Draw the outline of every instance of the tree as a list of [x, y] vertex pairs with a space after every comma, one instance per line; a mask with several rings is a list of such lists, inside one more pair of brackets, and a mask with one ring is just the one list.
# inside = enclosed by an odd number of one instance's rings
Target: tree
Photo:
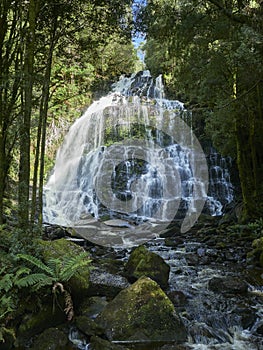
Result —
[[[150, 69], [163, 74], [167, 82], [169, 92], [188, 102], [189, 107], [193, 110], [194, 116], [201, 111], [206, 127], [219, 150], [225, 152], [230, 150], [233, 156], [237, 158], [237, 162], [242, 190], [244, 207], [243, 218], [256, 218], [263, 215], [263, 186], [262, 151], [263, 143], [262, 136], [263, 132], [262, 109], [262, 89], [263, 71], [262, 67], [263, 39], [263, 29], [262, 22], [263, 6], [262, 1], [223, 1], [219, 0], [203, 1], [170, 1], [153, 0], [148, 1], [147, 5], [141, 13], [141, 17], [145, 24], [144, 29], [147, 35], [146, 52], [146, 63]], [[156, 47], [159, 56], [157, 60], [150, 59]], [[235, 150], [230, 149], [235, 143]]]
[[[19, 227], [26, 230], [37, 219], [40, 225], [42, 221], [42, 191], [46, 170], [46, 141], [51, 139], [47, 131], [49, 124], [55, 125], [57, 119], [61, 120], [64, 110], [65, 125], [77, 118], [76, 109], [80, 110], [90, 103], [93, 92], [98, 85], [95, 81], [101, 81], [106, 86], [119, 74], [118, 65], [122, 64], [122, 72], [130, 72], [135, 56], [131, 44], [131, 0], [102, 1], [76, 0], [53, 2], [43, 0], [17, 1], [3, 0], [0, 4], [0, 224], [4, 221], [6, 209], [5, 197], [12, 192], [16, 194], [18, 205], [14, 208], [18, 215]], [[32, 201], [30, 206], [30, 196], [32, 184]], [[7, 190], [12, 182], [12, 191]], [[19, 162], [19, 172], [16, 166]], [[66, 115], [70, 111], [68, 119]]]

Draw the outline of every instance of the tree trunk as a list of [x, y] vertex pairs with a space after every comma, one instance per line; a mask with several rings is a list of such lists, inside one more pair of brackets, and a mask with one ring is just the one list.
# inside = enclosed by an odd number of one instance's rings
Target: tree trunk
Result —
[[[51, 33], [50, 44], [49, 48], [46, 68], [42, 88], [42, 92], [40, 108], [38, 129], [36, 150], [34, 168], [34, 174], [32, 194], [32, 200], [31, 221], [33, 222], [35, 218], [37, 211], [38, 213], [38, 224], [42, 225], [43, 196], [44, 169], [45, 153], [46, 131], [47, 118], [49, 98], [50, 79], [51, 75], [52, 61], [56, 40], [57, 20], [56, 16], [53, 21], [53, 25]], [[37, 187], [39, 188], [38, 199], [38, 208], [37, 205]], [[40, 164], [39, 179], [39, 184], [38, 181], [38, 174], [39, 166]]]
[[[244, 205], [243, 220], [261, 218], [263, 215], [263, 138], [262, 101], [262, 82], [259, 82], [249, 99], [244, 101], [242, 110], [236, 120], [236, 131], [237, 153], [239, 175], [240, 179]], [[245, 109], [244, 111], [244, 106], [250, 106]]]
[[21, 95], [22, 105], [22, 114], [20, 122], [20, 151], [19, 174], [19, 193], [18, 202], [19, 224], [20, 228], [27, 229], [29, 226], [29, 197], [30, 175], [30, 140], [31, 118], [31, 114], [33, 106], [32, 96], [33, 82], [33, 78], [35, 39], [35, 31], [38, 0], [30, 0], [29, 4], [28, 17], [29, 18], [28, 27], [27, 38], [24, 67], [24, 84]]

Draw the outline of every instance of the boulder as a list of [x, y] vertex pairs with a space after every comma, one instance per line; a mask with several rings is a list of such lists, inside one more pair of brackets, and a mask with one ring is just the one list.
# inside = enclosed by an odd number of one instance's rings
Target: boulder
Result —
[[88, 292], [89, 296], [105, 296], [111, 298], [115, 297], [120, 291], [126, 288], [130, 285], [126, 278], [117, 274], [112, 274], [98, 267], [90, 271], [90, 284]]
[[254, 264], [252, 265], [263, 267], [263, 237], [262, 237], [253, 241], [252, 246], [253, 250], [248, 253], [247, 256], [247, 260], [248, 262]]
[[30, 347], [30, 349], [35, 350], [48, 350], [46, 349], [53, 350], [64, 350], [68, 344], [68, 340], [67, 335], [57, 328], [51, 328], [47, 329], [37, 337], [33, 343], [32, 347]]
[[103, 331], [101, 327], [93, 320], [85, 316], [79, 316], [75, 318], [75, 323], [77, 327], [81, 332], [90, 337], [90, 336], [97, 335], [103, 335]]
[[79, 315], [88, 317], [92, 319], [95, 319], [98, 315], [105, 307], [108, 303], [106, 299], [106, 297], [101, 297], [95, 296], [93, 297], [87, 298], [83, 300], [83, 302], [79, 305], [78, 309], [78, 313]]
[[142, 277], [132, 285], [119, 293], [105, 308], [97, 318], [96, 322], [105, 329], [105, 333], [109, 340], [122, 341], [127, 341], [131, 340], [136, 341], [159, 341], [180, 343], [186, 340], [187, 335], [185, 327], [175, 310], [174, 306], [168, 297], [156, 282], [147, 277]]
[[[85, 251], [83, 248], [72, 242], [63, 238], [58, 240], [50, 241], [40, 241], [40, 245], [42, 249], [42, 253], [44, 261], [47, 262], [51, 258], [59, 258], [63, 259], [66, 256], [70, 257], [74, 257], [79, 254]], [[88, 295], [89, 283], [90, 272], [88, 267], [84, 267], [75, 275], [68, 281], [69, 288], [73, 297], [74, 302], [82, 300], [86, 296]]]
[[38, 334], [39, 334], [48, 328], [57, 326], [61, 324], [66, 321], [66, 316], [64, 312], [57, 307], [53, 310], [51, 299], [49, 305], [44, 305], [35, 313], [26, 314], [23, 318], [18, 330], [16, 342], [16, 345], [23, 346], [29, 341], [29, 339]]
[[92, 336], [90, 342], [91, 350], [130, 350], [125, 347], [115, 344], [112, 343], [104, 339], [100, 338], [96, 336]]
[[227, 295], [238, 294], [243, 294], [247, 292], [248, 290], [248, 286], [246, 282], [237, 277], [227, 276], [223, 277], [213, 277], [213, 278], [209, 280], [208, 285], [210, 290]]
[[125, 266], [124, 272], [128, 279], [132, 282], [136, 281], [139, 277], [146, 276], [157, 282], [165, 290], [168, 286], [169, 275], [170, 271], [170, 267], [163, 259], [163, 258], [156, 254], [147, 250], [145, 246], [141, 245], [136, 248], [131, 254]]

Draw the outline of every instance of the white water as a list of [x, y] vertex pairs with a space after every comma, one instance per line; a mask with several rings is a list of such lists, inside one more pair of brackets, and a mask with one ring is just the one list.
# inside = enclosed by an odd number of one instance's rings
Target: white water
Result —
[[[63, 145], [58, 152], [53, 173], [45, 187], [44, 214], [44, 221], [67, 226], [75, 226], [84, 218], [124, 218], [129, 221], [145, 221], [170, 223], [176, 214], [184, 218], [181, 231], [187, 231], [199, 216], [205, 203], [211, 215], [222, 215], [222, 205], [232, 200], [231, 184], [224, 164], [213, 164], [213, 184], [211, 193], [207, 196], [208, 182], [208, 172], [206, 159], [202, 149], [190, 126], [183, 119], [185, 114], [189, 120], [189, 115], [180, 101], [171, 101], [164, 98], [163, 86], [160, 76], [154, 81], [147, 70], [140, 75], [120, 80], [109, 95], [93, 103], [82, 116], [73, 124], [65, 138]], [[145, 166], [141, 173], [134, 176], [134, 162], [145, 161]], [[118, 166], [124, 164], [124, 173], [118, 178], [121, 183], [126, 175], [126, 184], [115, 183]], [[126, 200], [120, 199], [118, 191], [123, 193]]]

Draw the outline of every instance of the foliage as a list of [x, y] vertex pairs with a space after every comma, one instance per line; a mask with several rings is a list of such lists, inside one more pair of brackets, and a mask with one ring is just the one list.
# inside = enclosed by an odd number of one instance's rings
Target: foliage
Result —
[[80, 273], [81, 269], [85, 268], [90, 264], [91, 260], [87, 258], [87, 254], [84, 252], [76, 256], [65, 256], [61, 259], [50, 258], [46, 264], [39, 259], [31, 255], [25, 254], [18, 254], [17, 258], [25, 261], [36, 268], [36, 272], [28, 268], [21, 269], [19, 275], [24, 274], [15, 283], [19, 288], [26, 287], [33, 287], [33, 290], [37, 290], [45, 286], [52, 286], [52, 293], [55, 295], [57, 291], [64, 294], [65, 302], [65, 311], [70, 321], [74, 316], [73, 303], [71, 296], [64, 286], [65, 283], [68, 282], [73, 275]]
[[162, 73], [168, 87], [168, 94], [188, 102], [186, 105], [193, 110], [193, 117], [202, 115], [206, 133], [221, 152], [231, 154], [237, 161], [242, 190], [244, 205], [243, 217], [252, 219], [262, 216], [263, 211], [262, 164], [262, 142], [263, 124], [262, 120], [263, 76], [262, 54], [263, 50], [263, 31], [262, 20], [263, 6], [261, 1], [238, 1], [234, 0], [225, 2], [216, 0], [202, 1], [196, 0], [192, 1], [152, 0], [145, 5], [139, 15], [142, 30], [146, 33], [147, 41], [145, 45], [146, 55], [146, 64], [156, 75]]
[[[138, 60], [131, 42], [131, 28], [132, 20], [130, 0], [98, 1], [63, 0], [58, 3], [44, 0], [16, 1], [6, 0], [0, 6], [0, 159], [0, 224], [4, 222], [7, 209], [5, 201], [11, 178], [16, 187], [12, 192], [16, 194], [15, 200], [19, 199], [19, 205], [14, 206], [21, 228], [31, 228], [29, 223], [37, 219], [41, 224], [42, 204], [42, 189], [45, 177], [52, 167], [55, 152], [70, 124], [78, 117], [90, 102], [97, 90], [105, 91], [120, 72], [129, 74]], [[29, 200], [30, 184], [33, 184], [31, 204]], [[37, 189], [39, 189], [39, 195], [37, 199]]]

